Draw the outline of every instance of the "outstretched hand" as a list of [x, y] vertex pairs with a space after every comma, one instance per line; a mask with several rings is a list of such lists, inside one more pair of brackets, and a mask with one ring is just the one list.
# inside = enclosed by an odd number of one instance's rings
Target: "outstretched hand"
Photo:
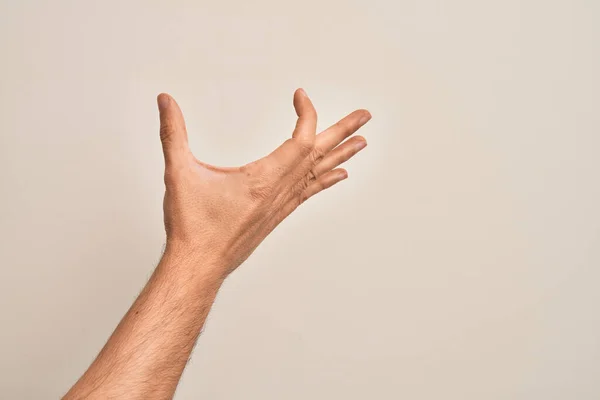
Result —
[[321, 133], [316, 134], [317, 114], [304, 90], [298, 89], [294, 94], [294, 105], [298, 119], [292, 136], [270, 154], [258, 160], [240, 167], [230, 168], [212, 166], [196, 159], [189, 149], [186, 128], [182, 112], [173, 98], [166, 94], [160, 94], [157, 99], [160, 113], [160, 134], [165, 160], [165, 182], [164, 215], [168, 249], [187, 252], [200, 252], [210, 260], [215, 272], [224, 277], [240, 265], [275, 227], [302, 203], [312, 196], [346, 178], [348, 173], [338, 166], [352, 157], [366, 146], [366, 141], [361, 135], [347, 139], [372, 117], [367, 110], [354, 111]]
[[64, 397], [64, 399], [98, 399], [127, 397], [133, 399], [171, 399], [223, 279], [246, 259], [264, 238], [288, 215], [304, 201], [347, 177], [346, 170], [337, 167], [366, 146], [365, 138], [358, 136], [345, 140], [371, 118], [367, 110], [357, 110], [317, 135], [315, 109], [303, 89], [294, 93], [294, 106], [299, 119], [291, 137], [270, 154], [244, 166], [233, 168], [216, 167], [197, 160], [190, 152], [183, 115], [174, 99], [163, 93], [157, 98], [160, 114], [160, 133], [165, 160], [165, 184], [164, 213], [167, 242], [165, 252], [146, 285], [92, 364]]

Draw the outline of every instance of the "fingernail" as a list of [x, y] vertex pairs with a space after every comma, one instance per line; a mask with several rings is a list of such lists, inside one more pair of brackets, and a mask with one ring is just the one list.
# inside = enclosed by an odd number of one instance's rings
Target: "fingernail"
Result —
[[363, 125], [371, 119], [371, 114], [367, 112], [365, 115], [363, 115], [359, 121], [359, 125], [361, 126]]
[[308, 97], [307, 93], [306, 92], [303, 88], [300, 88], [300, 91], [303, 96]]
[[347, 170], [346, 172], [345, 170], [340, 172], [340, 177], [342, 180], [347, 178], [348, 176]]
[[366, 147], [367, 146], [367, 142], [363, 140], [359, 140], [355, 145], [357, 151], [359, 151]]

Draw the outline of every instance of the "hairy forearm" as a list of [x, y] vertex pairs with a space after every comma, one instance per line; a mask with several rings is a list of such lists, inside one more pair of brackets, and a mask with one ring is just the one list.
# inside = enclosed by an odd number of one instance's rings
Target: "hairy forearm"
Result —
[[220, 286], [223, 280], [220, 267], [209, 258], [180, 247], [167, 249], [149, 281], [116, 329], [92, 365], [69, 392], [65, 395], [64, 399], [127, 397], [131, 399], [167, 399], [171, 398]]

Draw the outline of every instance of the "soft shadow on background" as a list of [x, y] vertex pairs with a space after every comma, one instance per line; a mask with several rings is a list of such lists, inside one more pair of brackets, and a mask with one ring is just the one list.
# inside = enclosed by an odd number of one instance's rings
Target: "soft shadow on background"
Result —
[[362, 131], [370, 146], [346, 167], [351, 178], [309, 202], [283, 223], [224, 285], [175, 398], [180, 399], [596, 399], [600, 397], [600, 157], [600, 3], [589, 0], [428, 1], [326, 1], [283, 2], [258, 0], [253, 2], [143, 1], [0, 1], [0, 181], [2, 185], [0, 229], [2, 264], [0, 271], [0, 385], [5, 399], [56, 398], [65, 392], [93, 359], [156, 265], [164, 239], [162, 223], [162, 163], [155, 96], [164, 90], [176, 97], [186, 115], [191, 145], [198, 158], [217, 165], [239, 165], [265, 155], [291, 134], [295, 118], [291, 102], [294, 88], [304, 87], [318, 108], [321, 129], [356, 108], [369, 108], [374, 118]]

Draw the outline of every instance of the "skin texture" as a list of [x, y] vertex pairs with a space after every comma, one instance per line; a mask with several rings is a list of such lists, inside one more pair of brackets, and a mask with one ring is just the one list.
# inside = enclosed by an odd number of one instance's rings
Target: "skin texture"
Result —
[[190, 151], [182, 112], [173, 98], [166, 94], [160, 94], [157, 99], [160, 116], [160, 134], [165, 161], [165, 175], [164, 220], [167, 239], [163, 257], [146, 285], [90, 367], [64, 397], [64, 399], [97, 399], [116, 398], [139, 399], [171, 399], [219, 288], [226, 277], [245, 260], [274, 228], [304, 201], [347, 177], [347, 172], [338, 166], [349, 159], [366, 146], [366, 140], [358, 135], [347, 139], [372, 117], [366, 109], [355, 111], [321, 133], [316, 134], [317, 113], [303, 89], [294, 92], [294, 105], [298, 119], [292, 136], [270, 154], [242, 167], [228, 168], [216, 167], [197, 160]]

